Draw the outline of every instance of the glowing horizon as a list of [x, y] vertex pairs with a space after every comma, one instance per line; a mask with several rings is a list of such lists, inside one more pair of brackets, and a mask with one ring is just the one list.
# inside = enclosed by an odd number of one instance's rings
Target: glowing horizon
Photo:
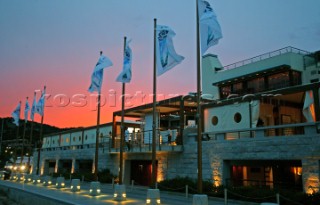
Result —
[[[112, 121], [112, 113], [121, 109], [121, 83], [114, 81], [122, 69], [123, 47], [123, 38], [132, 39], [131, 46], [133, 57], [132, 70], [133, 74], [132, 81], [126, 85], [126, 93], [132, 96], [144, 94], [148, 97], [152, 92], [153, 58], [153, 19], [157, 17], [159, 25], [168, 25], [175, 31], [176, 35], [173, 40], [177, 52], [186, 58], [183, 62], [157, 79], [157, 92], [160, 100], [174, 95], [182, 95], [196, 90], [196, 78], [195, 1], [175, 0], [137, 0], [133, 2], [129, 0], [113, 0], [94, 2], [82, 0], [69, 0], [43, 1], [31, 0], [27, 2], [16, 0], [0, 2], [0, 72], [0, 117], [9, 117], [19, 101], [22, 100], [21, 119], [23, 119], [25, 99], [28, 95], [30, 105], [32, 104], [33, 92], [37, 90], [37, 100], [40, 96], [40, 92], [45, 84], [48, 92], [51, 96], [46, 103], [44, 123], [63, 128], [64, 127], [95, 126], [97, 114], [94, 108], [94, 99], [87, 90], [90, 84], [91, 74], [101, 51], [112, 60], [113, 66], [105, 69], [104, 74], [102, 93], [106, 98], [107, 102], [101, 109], [101, 124]], [[215, 12], [222, 29], [223, 37], [216, 46], [209, 49], [208, 53], [216, 53], [223, 66], [271, 51], [290, 46], [313, 52], [320, 49], [320, 14], [317, 10], [320, 5], [319, 0], [311, 0], [307, 3], [299, 0], [284, 1], [272, 0], [255, 1], [251, 0], [238, 1], [232, 0], [219, 1], [215, 0], [208, 0]], [[138, 96], [133, 106], [151, 102], [149, 99], [143, 102]], [[115, 93], [115, 105], [112, 100], [107, 98], [113, 89]], [[86, 106], [82, 105], [81, 96], [85, 96]], [[40, 122], [40, 115], [35, 115], [35, 121]], [[69, 105], [65, 102], [59, 100], [69, 100]]]

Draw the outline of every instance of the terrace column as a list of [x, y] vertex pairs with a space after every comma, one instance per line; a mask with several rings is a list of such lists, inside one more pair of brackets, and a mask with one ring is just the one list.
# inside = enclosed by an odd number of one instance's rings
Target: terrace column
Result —
[[306, 193], [310, 194], [314, 193], [319, 192], [319, 185], [320, 187], [319, 180], [319, 169], [320, 165], [319, 163], [319, 159], [314, 158], [310, 157], [312, 158], [303, 159], [302, 162], [302, 173], [296, 173], [299, 174], [297, 175], [302, 174], [302, 179], [303, 191]]
[[58, 173], [59, 167], [59, 159], [56, 159], [55, 168], [54, 172], [57, 173]]

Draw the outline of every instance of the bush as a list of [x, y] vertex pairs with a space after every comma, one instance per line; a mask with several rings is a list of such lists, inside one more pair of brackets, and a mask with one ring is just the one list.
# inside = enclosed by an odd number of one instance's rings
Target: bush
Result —
[[188, 177], [176, 177], [178, 178], [168, 179], [164, 180], [158, 183], [158, 185], [159, 189], [163, 190], [181, 192], [185, 192], [185, 186], [188, 185], [190, 191], [188, 192], [193, 193], [194, 193], [194, 190], [196, 190], [196, 184], [194, 180]]
[[[237, 200], [254, 202], [258, 203], [267, 202], [271, 202], [276, 203], [276, 194], [279, 193], [280, 195], [280, 204], [283, 205], [303, 204], [304, 205], [320, 205], [320, 193], [316, 193], [311, 195], [304, 193], [300, 191], [284, 189], [271, 189], [267, 187], [250, 187], [227, 187], [228, 191], [228, 199], [233, 199]], [[185, 192], [185, 186], [188, 185], [190, 194], [197, 194], [197, 180], [187, 177], [177, 177], [177, 178], [162, 180], [164, 181], [159, 182], [158, 186], [160, 190], [164, 190], [178, 192]], [[224, 186], [215, 186], [211, 180], [207, 181], [203, 181], [203, 193], [209, 196], [218, 197], [224, 198]]]

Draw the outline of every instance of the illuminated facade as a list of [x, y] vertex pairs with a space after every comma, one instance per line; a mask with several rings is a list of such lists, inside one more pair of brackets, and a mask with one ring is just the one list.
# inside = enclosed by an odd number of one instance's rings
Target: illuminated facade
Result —
[[[203, 59], [202, 82], [202, 94], [203, 144], [203, 176], [204, 180], [210, 179], [214, 185], [250, 186], [283, 187], [295, 188], [310, 193], [319, 191], [320, 157], [320, 108], [319, 104], [320, 52], [312, 53], [289, 47], [223, 67], [215, 55], [206, 55]], [[197, 178], [197, 142], [196, 138], [197, 128], [195, 116], [197, 107], [194, 93], [189, 95], [176, 97], [157, 102], [157, 181], [179, 176]], [[45, 136], [41, 154], [41, 166], [46, 174], [64, 169], [71, 172], [93, 169], [95, 133], [95, 127], [82, 129]], [[125, 146], [124, 157], [124, 183], [129, 184], [132, 180], [141, 185], [149, 185], [151, 178], [151, 156], [152, 104], [147, 104], [125, 110], [125, 117], [136, 118], [136, 122], [128, 124], [130, 135], [130, 144]], [[121, 110], [114, 113], [114, 122], [103, 125], [102, 129], [99, 152], [99, 169], [108, 168], [117, 176], [119, 163], [120, 127], [115, 118], [121, 116]]]

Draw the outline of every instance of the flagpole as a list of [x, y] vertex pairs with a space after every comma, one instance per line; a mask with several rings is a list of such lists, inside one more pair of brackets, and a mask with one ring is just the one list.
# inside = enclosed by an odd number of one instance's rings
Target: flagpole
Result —
[[199, 19], [199, 15], [198, 0], [196, 0], [196, 25], [197, 45], [197, 114], [196, 119], [198, 120], [197, 131], [198, 140], [197, 147], [197, 155], [198, 173], [198, 177], [197, 190], [199, 194], [202, 194], [202, 138], [201, 134], [202, 128], [201, 104], [200, 106], [201, 96], [201, 61], [200, 54], [201, 56], [200, 47], [200, 38]]
[[3, 133], [4, 127], [4, 118], [2, 118], [2, 124], [1, 129], [0, 142], [0, 153], [1, 155], [2, 147]]
[[[122, 83], [122, 104], [121, 121], [121, 129], [120, 146], [120, 159], [119, 176], [119, 184], [121, 185], [123, 183], [123, 179], [122, 174], [123, 176], [123, 155], [124, 137], [124, 131], [125, 133], [124, 124], [124, 112], [125, 94], [125, 83]], [[124, 37], [124, 53], [125, 55], [126, 47], [126, 37]]]
[[[30, 137], [29, 144], [30, 142], [29, 147], [29, 151], [28, 164], [28, 168], [30, 172], [30, 160], [32, 149], [32, 143], [33, 133], [34, 121], [34, 117], [32, 117], [31, 126]], [[36, 96], [36, 92], [34, 92], [34, 100]], [[32, 106], [31, 113], [33, 108], [33, 103]]]
[[[42, 135], [43, 137], [43, 128], [44, 114], [45, 100], [42, 102], [44, 103], [43, 106], [43, 112], [41, 118], [40, 132], [40, 136], [39, 138], [40, 142], [44, 141], [43, 140], [42, 137], [43, 139]], [[40, 163], [41, 149], [42, 143], [40, 143], [38, 145], [38, 153], [37, 166], [36, 175], [39, 175]], [[46, 90], [46, 86], [44, 86], [44, 89], [43, 94], [45, 94]]]
[[100, 105], [101, 95], [101, 91], [99, 91], [98, 93], [98, 97], [97, 114], [97, 121], [96, 138], [95, 155], [95, 167], [94, 165], [95, 169], [94, 176], [94, 181], [98, 181], [98, 160], [99, 156], [98, 158], [99, 150], [99, 136], [100, 120]]
[[[24, 124], [23, 134], [22, 143], [22, 148], [21, 155], [20, 166], [22, 166], [22, 164], [24, 156], [24, 141], [25, 137], [26, 127], [27, 119], [25, 119]], [[26, 103], [28, 101], [28, 97], [26, 97]], [[27, 118], [26, 115], [25, 117]]]
[[[16, 142], [17, 144], [18, 145], [19, 131], [19, 127], [20, 123], [19, 124], [20, 119], [21, 105], [21, 101], [19, 102], [20, 106], [20, 110], [19, 113], [18, 122], [16, 134]], [[15, 152], [14, 157], [15, 155], [14, 163], [14, 167], [16, 165], [17, 157], [17, 148], [18, 146], [17, 147], [16, 145]]]
[[154, 61], [153, 80], [153, 115], [152, 134], [152, 186], [155, 190], [156, 186], [155, 186], [156, 184], [156, 93], [156, 83], [157, 85], [156, 79], [157, 81], [156, 74], [156, 34], [157, 20], [155, 17], [154, 22]]
[[[99, 152], [99, 137], [100, 121], [100, 109], [101, 93], [101, 86], [98, 93], [98, 97], [97, 114], [97, 121], [96, 138], [95, 155], [95, 161], [94, 168], [95, 166], [94, 175], [94, 181], [98, 181], [98, 162], [99, 156], [98, 158]], [[102, 51], [100, 51], [100, 56], [102, 55]]]

